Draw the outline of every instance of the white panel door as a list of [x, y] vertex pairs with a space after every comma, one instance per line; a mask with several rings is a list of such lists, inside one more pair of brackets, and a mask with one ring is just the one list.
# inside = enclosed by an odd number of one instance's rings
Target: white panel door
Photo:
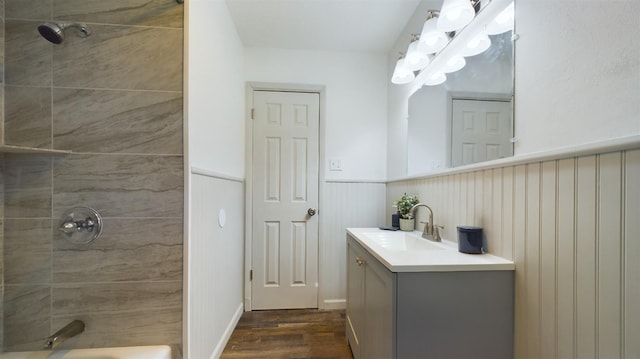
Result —
[[471, 100], [460, 100], [454, 99], [452, 109], [452, 142], [452, 167], [512, 156], [513, 152], [513, 147], [510, 141], [513, 135], [511, 115], [512, 111], [511, 102], [499, 101]]
[[253, 191], [252, 286], [252, 309], [317, 308], [318, 220], [315, 214], [318, 204], [319, 118], [319, 95], [315, 93], [306, 93], [254, 91], [253, 150]]

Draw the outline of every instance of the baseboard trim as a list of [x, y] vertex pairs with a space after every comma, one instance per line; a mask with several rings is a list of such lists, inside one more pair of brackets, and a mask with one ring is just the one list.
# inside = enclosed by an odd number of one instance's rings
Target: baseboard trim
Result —
[[346, 299], [327, 299], [323, 301], [323, 310], [335, 310], [346, 309]]
[[212, 354], [211, 353], [210, 359], [215, 359], [220, 358], [221, 354], [223, 353], [224, 349], [230, 338], [240, 318], [243, 313], [243, 303], [240, 303], [230, 322], [229, 322], [225, 331], [222, 337], [216, 346]]

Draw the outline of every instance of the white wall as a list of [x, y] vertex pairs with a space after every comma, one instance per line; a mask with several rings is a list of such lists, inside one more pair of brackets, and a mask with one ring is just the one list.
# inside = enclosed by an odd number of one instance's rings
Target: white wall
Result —
[[441, 0], [425, 0], [419, 5], [411, 18], [398, 38], [393, 48], [388, 54], [388, 63], [386, 71], [386, 79], [389, 84], [388, 91], [387, 134], [387, 171], [386, 178], [390, 179], [394, 178], [398, 178], [406, 176], [408, 169], [408, 133], [409, 127], [408, 120], [409, 116], [408, 109], [408, 100], [411, 93], [411, 85], [396, 85], [390, 83], [391, 76], [400, 52], [405, 52], [412, 33], [420, 33], [423, 24], [426, 19], [426, 15], [429, 10], [438, 10], [441, 5]]
[[[212, 358], [220, 355], [243, 310], [244, 232], [245, 118], [245, 89], [243, 63], [243, 49], [224, 0], [192, 0], [186, 2], [185, 43], [186, 52], [185, 129], [185, 149], [186, 201], [185, 252], [184, 335], [184, 353], [186, 358]], [[221, 208], [226, 210], [226, 224], [223, 229], [216, 223]]]
[[531, 153], [549, 149], [594, 142], [599, 140], [626, 136], [640, 133], [640, 102], [637, 97], [640, 92], [640, 27], [637, 20], [640, 15], [640, 2], [634, 0], [618, 1], [516, 1], [516, 31], [521, 37], [516, 43], [516, 100], [515, 127], [518, 140], [515, 147], [516, 154]]
[[189, 154], [191, 166], [235, 177], [244, 177], [245, 169], [245, 111], [244, 107], [245, 97], [243, 46], [236, 31], [225, 2], [221, 0], [191, 0], [189, 4], [188, 39], [188, 80]]
[[[252, 82], [263, 82], [321, 85], [326, 86], [326, 93], [324, 113], [324, 140], [321, 150], [324, 154], [326, 171], [323, 177], [330, 179], [384, 180], [386, 176], [386, 131], [387, 81], [386, 74], [387, 62], [385, 54], [254, 48], [245, 48], [245, 80]], [[328, 160], [336, 158], [342, 161], [342, 172], [328, 171]]]

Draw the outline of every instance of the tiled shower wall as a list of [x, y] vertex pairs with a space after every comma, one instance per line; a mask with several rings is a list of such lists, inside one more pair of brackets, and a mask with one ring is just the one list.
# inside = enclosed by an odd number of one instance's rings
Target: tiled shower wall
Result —
[[[4, 0], [5, 26], [4, 140], [6, 144], [74, 151], [62, 156], [5, 154], [4, 159], [4, 351], [40, 349], [45, 337], [74, 319], [86, 321], [86, 332], [64, 343], [62, 347], [94, 347], [153, 344], [182, 344], [182, 225], [183, 217], [182, 72], [183, 6], [174, 0]], [[99, 211], [105, 220], [102, 237], [89, 245], [74, 245], [55, 229], [64, 211], [76, 206], [89, 206]], [[67, 30], [63, 45], [52, 45], [38, 35], [37, 26], [46, 21], [76, 21], [88, 23], [93, 33], [89, 38], [80, 38], [74, 29]]]
[[[387, 187], [387, 202], [391, 203], [404, 192], [415, 194], [434, 209], [434, 223], [446, 226], [443, 238], [455, 240], [457, 225], [474, 225], [484, 227], [489, 252], [514, 260], [516, 267], [515, 300], [515, 358], [640, 358], [640, 260], [640, 189], [640, 149], [632, 150], [533, 163], [391, 183]], [[420, 213], [420, 221], [427, 216]]]
[[[4, 329], [4, 307], [2, 298], [4, 297], [4, 257], [3, 253], [4, 243], [4, 206], [0, 204], [0, 352], [3, 347]], [[2, 138], [4, 117], [4, 103], [3, 99], [4, 87], [4, 46], [0, 46], [0, 73], [3, 75], [0, 75], [0, 139]], [[0, 44], [4, 44], [4, 0], [0, 0]], [[1, 159], [0, 160], [0, 203], [4, 203], [4, 189], [3, 178], [4, 171]]]

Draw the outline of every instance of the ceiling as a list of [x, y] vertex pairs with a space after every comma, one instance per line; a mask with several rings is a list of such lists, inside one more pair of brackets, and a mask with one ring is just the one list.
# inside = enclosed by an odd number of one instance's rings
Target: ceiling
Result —
[[397, 38], [414, 12], [421, 0], [226, 0], [229, 9], [239, 35], [245, 47], [259, 47], [337, 51], [376, 52], [387, 52], [392, 49]]

